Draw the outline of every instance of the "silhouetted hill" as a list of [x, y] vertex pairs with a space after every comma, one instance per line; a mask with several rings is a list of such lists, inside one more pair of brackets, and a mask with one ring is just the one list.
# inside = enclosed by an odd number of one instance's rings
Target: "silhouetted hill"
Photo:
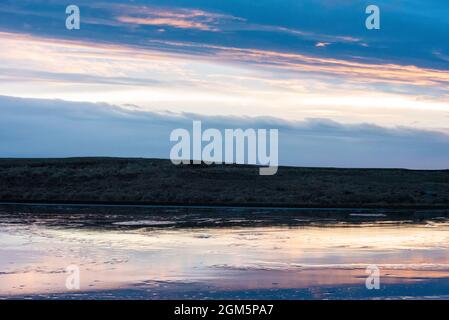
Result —
[[223, 165], [174, 166], [169, 160], [127, 158], [71, 158], [67, 159], [0, 159], [0, 201], [29, 201], [56, 202], [176, 204], [268, 206], [314, 207], [449, 207], [449, 171], [422, 171], [395, 169], [348, 169], [280, 167], [276, 176], [259, 176], [257, 166]]

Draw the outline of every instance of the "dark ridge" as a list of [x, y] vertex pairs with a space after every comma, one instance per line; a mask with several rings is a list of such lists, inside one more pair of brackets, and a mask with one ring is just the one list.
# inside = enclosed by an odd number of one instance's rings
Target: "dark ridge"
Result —
[[185, 165], [175, 166], [169, 160], [130, 158], [68, 158], [64, 159], [0, 159], [0, 202], [42, 203], [105, 204], [187, 205], [218, 206], [335, 208], [449, 208], [449, 170], [362, 169], [314, 168], [280, 167], [277, 174], [273, 176], [259, 176], [258, 166], [238, 165]]

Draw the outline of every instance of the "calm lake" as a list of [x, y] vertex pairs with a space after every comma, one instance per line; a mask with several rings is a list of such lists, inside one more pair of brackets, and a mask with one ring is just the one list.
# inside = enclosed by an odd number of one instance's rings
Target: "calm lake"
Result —
[[[0, 298], [71, 299], [89, 298], [142, 299], [339, 299], [391, 298], [410, 299], [416, 298], [449, 299], [449, 219], [446, 211], [397, 212], [374, 210], [308, 210], [213, 208], [129, 208], [66, 206], [14, 206], [2, 205], [0, 209]], [[380, 271], [380, 288], [368, 290], [366, 286], [367, 268], [374, 264]], [[76, 266], [80, 273], [80, 290], [66, 288], [67, 266]]]

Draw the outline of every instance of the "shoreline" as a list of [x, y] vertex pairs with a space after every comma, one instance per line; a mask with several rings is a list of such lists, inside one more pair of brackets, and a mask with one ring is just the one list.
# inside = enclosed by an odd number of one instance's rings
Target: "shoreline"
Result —
[[440, 206], [418, 205], [414, 206], [406, 205], [389, 205], [383, 206], [372, 205], [362, 206], [347, 204], [349, 205], [324, 205], [320, 206], [314, 205], [296, 205], [274, 204], [270, 205], [264, 204], [225, 204], [191, 203], [163, 202], [143, 202], [121, 201], [65, 201], [61, 200], [55, 201], [31, 200], [12, 200], [10, 201], [0, 201], [0, 206], [6, 205], [43, 206], [56, 206], [79, 207], [118, 207], [141, 208], [189, 208], [218, 209], [222, 208], [227, 209], [241, 209], [292, 210], [300, 211], [329, 210], [337, 211], [356, 210], [372, 211], [379, 210], [449, 210], [449, 206]]

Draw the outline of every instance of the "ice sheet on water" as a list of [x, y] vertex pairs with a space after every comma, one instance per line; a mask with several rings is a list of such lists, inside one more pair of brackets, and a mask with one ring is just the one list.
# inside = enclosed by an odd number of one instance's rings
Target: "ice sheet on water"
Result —
[[171, 221], [151, 220], [137, 220], [133, 221], [125, 221], [112, 223], [115, 225], [124, 226], [152, 226], [169, 225], [173, 225], [177, 223], [178, 222]]

